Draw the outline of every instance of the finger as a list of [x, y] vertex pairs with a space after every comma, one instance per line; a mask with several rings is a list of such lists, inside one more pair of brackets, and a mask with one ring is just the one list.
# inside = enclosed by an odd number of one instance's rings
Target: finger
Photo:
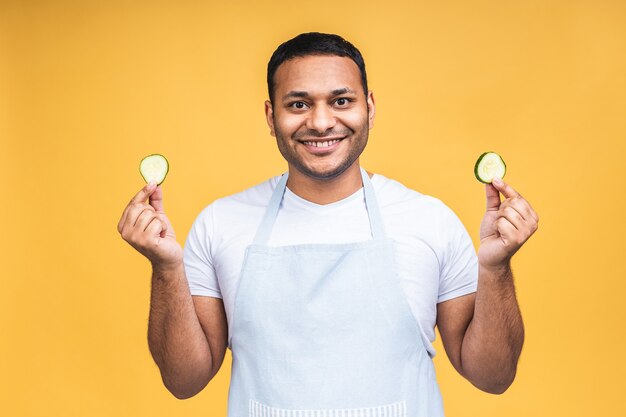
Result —
[[486, 196], [486, 207], [487, 211], [494, 211], [499, 209], [501, 201], [499, 192], [493, 185], [489, 184], [485, 184]]
[[500, 235], [506, 244], [513, 243], [514, 239], [513, 238], [517, 232], [517, 230], [513, 224], [505, 217], [500, 217], [496, 222], [496, 226]]
[[537, 222], [539, 221], [539, 217], [538, 215], [527, 200], [523, 199], [522, 199], [526, 207], [526, 209], [532, 218]]
[[149, 198], [149, 204], [158, 212], [162, 212], [164, 211], [163, 204], [163, 195], [162, 188], [159, 184]]
[[146, 200], [153, 190], [154, 184], [153, 182], [147, 184], [132, 198], [124, 210], [117, 227], [118, 232], [122, 232], [124, 225], [128, 217], [129, 210], [133, 207], [138, 203], [143, 202]]
[[148, 198], [154, 191], [156, 187], [154, 182], [151, 182], [147, 184], [131, 199], [130, 204], [145, 202]]
[[505, 206], [501, 211], [501, 218], [505, 218], [510, 223], [518, 230], [522, 230], [524, 226], [524, 219], [519, 212], [510, 206]]
[[165, 236], [161, 236], [163, 224], [162, 223], [157, 217], [154, 217], [150, 223], [146, 226], [145, 232], [151, 237], [159, 235], [160, 237], [164, 237]]
[[505, 198], [509, 198], [518, 197], [521, 195], [519, 193], [501, 179], [497, 177], [493, 179], [492, 183], [495, 188], [501, 193], [502, 193]]
[[128, 204], [125, 208], [119, 221], [117, 227], [118, 232], [121, 233], [123, 229], [124, 224], [126, 220], [129, 209], [129, 205]]
[[144, 203], [142, 204], [138, 204], [129, 210], [126, 222], [127, 227], [133, 228], [135, 227], [139, 217], [145, 210], [152, 211], [154, 212], [154, 209], [150, 206]]
[[160, 220], [162, 224], [161, 237], [165, 237], [167, 234], [169, 227], [169, 222], [167, 219], [167, 217], [160, 213], [157, 213], [157, 216], [159, 220]]
[[156, 218], [156, 214], [152, 208], [148, 209], [146, 209], [139, 215], [137, 220], [135, 224], [135, 229], [139, 231], [139, 232], [143, 232], [154, 218]]
[[537, 224], [539, 221], [539, 217], [538, 215], [530, 205], [529, 203], [528, 207], [531, 215]]
[[507, 200], [507, 204], [514, 208], [526, 221], [532, 220], [538, 223], [538, 217], [528, 202], [524, 199], [520, 197], [521, 198], [515, 198]]

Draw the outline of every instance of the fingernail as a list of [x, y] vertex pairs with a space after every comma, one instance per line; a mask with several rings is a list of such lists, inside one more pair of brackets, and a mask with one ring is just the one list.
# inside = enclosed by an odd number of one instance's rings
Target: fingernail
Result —
[[148, 183], [148, 187], [149, 189], [152, 188], [156, 185], [156, 182], [155, 181], [151, 181]]
[[499, 186], [503, 184], [503, 182], [500, 178], [496, 177], [495, 176], [492, 180], [492, 184], [493, 182], [494, 184]]

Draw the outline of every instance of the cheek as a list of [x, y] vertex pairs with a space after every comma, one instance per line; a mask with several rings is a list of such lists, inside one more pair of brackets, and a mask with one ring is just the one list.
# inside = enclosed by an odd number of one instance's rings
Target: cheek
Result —
[[280, 115], [274, 119], [274, 123], [275, 129], [281, 132], [285, 135], [289, 135], [296, 131], [302, 124], [302, 123], [298, 118]]
[[354, 130], [360, 129], [368, 124], [368, 117], [367, 113], [362, 113], [353, 113], [342, 115], [340, 119], [342, 123]]

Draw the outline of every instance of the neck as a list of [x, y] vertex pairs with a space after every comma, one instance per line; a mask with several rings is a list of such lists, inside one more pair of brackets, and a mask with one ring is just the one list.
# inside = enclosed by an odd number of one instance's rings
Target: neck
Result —
[[[289, 166], [289, 177], [287, 183], [287, 187], [295, 194], [304, 199], [319, 205], [329, 204], [343, 199], [353, 194], [362, 187], [362, 179], [358, 160], [353, 165], [337, 177], [329, 179], [320, 179], [312, 178], [303, 174], [293, 167]], [[368, 173], [370, 177], [373, 175]]]

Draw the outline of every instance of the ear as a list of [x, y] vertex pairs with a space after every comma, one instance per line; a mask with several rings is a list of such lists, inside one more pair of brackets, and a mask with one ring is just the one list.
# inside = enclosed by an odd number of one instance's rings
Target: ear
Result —
[[375, 111], [375, 102], [373, 92], [370, 90], [368, 93], [367, 97], [368, 115], [369, 129], [372, 129], [374, 125]]
[[271, 136], [275, 136], [274, 123], [273, 112], [273, 108], [272, 103], [268, 100], [266, 101], [265, 102], [265, 110], [266, 120], [269, 127]]

